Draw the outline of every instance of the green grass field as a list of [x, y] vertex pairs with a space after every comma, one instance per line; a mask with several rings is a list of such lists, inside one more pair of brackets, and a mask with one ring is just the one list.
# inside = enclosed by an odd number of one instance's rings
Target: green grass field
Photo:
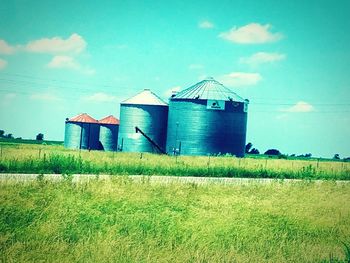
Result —
[[[350, 183], [333, 181], [350, 179], [350, 163], [321, 160], [292, 160], [263, 158], [205, 157], [174, 157], [161, 155], [78, 151], [64, 149], [62, 145], [41, 145], [10, 143], [0, 143], [0, 173], [38, 173], [37, 179], [33, 181], [0, 181], [0, 262], [350, 262]], [[276, 181], [268, 184], [252, 183], [240, 185], [181, 183], [152, 183], [148, 180], [133, 181], [128, 175], [142, 175], [150, 175], [270, 178], [291, 178], [308, 179], [297, 182]], [[75, 173], [123, 175], [111, 177], [107, 180], [79, 181], [73, 184], [71, 175]], [[63, 181], [46, 181], [40, 173], [62, 173]], [[312, 179], [326, 179], [321, 182]]]
[[1, 157], [0, 160], [0, 173], [45, 173], [74, 174], [78, 173], [91, 174], [147, 175], [197, 176], [222, 177], [272, 178], [318, 179], [333, 180], [350, 180], [350, 162], [339, 162], [327, 160], [294, 160], [263, 158], [236, 158], [228, 156], [215, 157], [203, 156], [192, 157], [188, 156], [178, 156], [180, 157], [150, 154], [124, 153], [119, 153], [95, 151], [75, 151], [66, 149], [61, 145], [4, 144], [0, 144]]
[[0, 144], [6, 145], [19, 144], [35, 144], [52, 145], [63, 145], [63, 141], [54, 141], [46, 140], [42, 141], [30, 139], [19, 139], [11, 138], [13, 139], [5, 138], [1, 138], [0, 136]]
[[193, 184], [153, 184], [146, 181], [134, 182], [126, 177], [112, 177], [111, 181], [96, 180], [82, 183], [72, 184], [69, 180], [55, 183], [39, 180], [32, 182], [0, 184], [0, 236], [1, 262], [350, 262], [350, 226], [350, 183], [339, 184], [332, 182], [317, 183], [310, 181], [294, 183], [274, 183], [266, 185], [256, 184], [226, 186], [218, 184], [199, 185]]

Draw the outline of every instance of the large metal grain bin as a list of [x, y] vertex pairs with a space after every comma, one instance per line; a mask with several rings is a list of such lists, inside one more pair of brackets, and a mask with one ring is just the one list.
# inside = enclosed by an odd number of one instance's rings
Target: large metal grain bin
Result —
[[117, 146], [119, 126], [119, 120], [114, 117], [114, 116], [111, 115], [99, 120], [100, 128], [99, 134], [99, 138], [101, 145], [102, 150], [109, 151], [117, 151]]
[[[119, 150], [126, 152], [153, 152], [157, 153], [165, 150], [168, 112], [168, 105], [154, 93], [147, 89], [146, 89], [135, 96], [122, 102], [120, 108], [120, 124], [118, 138]], [[136, 133], [136, 127], [138, 128]]]
[[170, 153], [188, 155], [206, 155], [231, 154], [240, 157], [244, 156], [245, 149], [248, 100], [245, 100], [229, 89], [217, 81], [212, 78], [208, 78], [172, 96], [169, 100], [169, 108], [167, 142], [166, 151]]
[[95, 150], [99, 149], [99, 126], [98, 121], [94, 119], [87, 114], [84, 113], [65, 121], [65, 134], [64, 145], [66, 148], [77, 149], [88, 149]]

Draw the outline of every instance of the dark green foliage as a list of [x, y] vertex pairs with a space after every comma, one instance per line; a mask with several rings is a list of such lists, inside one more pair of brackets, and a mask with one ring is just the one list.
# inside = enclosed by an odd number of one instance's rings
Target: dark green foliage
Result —
[[62, 174], [66, 175], [73, 174], [113, 174], [117, 175], [121, 174], [128, 175], [161, 175], [184, 176], [191, 176], [200, 177], [204, 176], [213, 177], [259, 178], [300, 179], [325, 179], [350, 180], [350, 174], [345, 171], [339, 175], [331, 174], [319, 171], [311, 164], [307, 166], [303, 167], [299, 170], [272, 170], [261, 167], [258, 169], [251, 169], [243, 167], [219, 165], [212, 166], [202, 165], [204, 166], [191, 165], [181, 162], [165, 164], [160, 164], [143, 160], [136, 162], [118, 162], [117, 158], [114, 162], [96, 162], [89, 160], [85, 160], [80, 156], [57, 154], [46, 155], [42, 158], [0, 160], [0, 172], [7, 173], [41, 173]]
[[3, 144], [39, 144], [56, 145], [63, 145], [63, 142], [61, 141], [42, 141], [26, 139], [21, 139], [23, 138], [19, 137], [15, 139], [13, 138], [11, 139], [3, 137], [4, 138], [0, 137], [0, 143]]
[[281, 155], [281, 152], [279, 150], [275, 149], [270, 149], [268, 150], [263, 154], [268, 155], [278, 155], [276, 156]]
[[245, 149], [245, 153], [249, 153], [253, 145], [253, 144], [249, 142], [249, 143], [246, 144]]
[[14, 137], [12, 136], [14, 135], [10, 133], [4, 136], [9, 139], [13, 139]]
[[253, 144], [249, 142], [246, 146], [245, 149], [245, 153], [248, 154], [258, 154], [260, 153], [258, 149], [254, 148], [252, 148]]
[[254, 148], [248, 153], [251, 154], [260, 154], [259, 150], [255, 148]]
[[350, 245], [347, 244], [343, 242], [345, 257], [345, 262], [350, 263]]
[[40, 133], [36, 135], [36, 140], [41, 141], [43, 141], [44, 137], [44, 134]]
[[29, 226], [35, 219], [39, 212], [31, 209], [20, 209], [16, 207], [0, 207], [1, 220], [0, 221], [0, 233], [3, 233], [12, 229], [16, 229], [19, 230], [22, 228]]

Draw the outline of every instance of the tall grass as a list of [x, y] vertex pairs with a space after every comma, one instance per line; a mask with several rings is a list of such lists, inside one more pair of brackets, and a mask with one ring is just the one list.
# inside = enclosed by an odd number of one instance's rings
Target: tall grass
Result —
[[30, 183], [0, 184], [0, 261], [5, 262], [199, 262], [346, 262], [349, 258], [349, 252], [344, 248], [349, 246], [350, 228], [350, 208], [347, 203], [350, 198], [350, 185], [346, 184], [301, 182], [292, 184], [274, 183], [267, 185], [252, 184], [240, 186], [181, 184], [152, 184], [146, 181], [133, 182], [126, 177], [112, 177], [111, 181], [97, 180], [73, 185], [69, 180], [52, 183], [41, 179]]
[[0, 162], [0, 172], [5, 173], [47, 173], [70, 174], [79, 173], [92, 174], [159, 175], [190, 176], [231, 177], [266, 178], [293, 178], [346, 180], [350, 180], [350, 163], [341, 162], [270, 159], [237, 158], [224, 156], [222, 157], [195, 157], [181, 156], [177, 157], [149, 154], [113, 153], [93, 151], [75, 151], [64, 149], [62, 146], [22, 145], [11, 146], [3, 147]]

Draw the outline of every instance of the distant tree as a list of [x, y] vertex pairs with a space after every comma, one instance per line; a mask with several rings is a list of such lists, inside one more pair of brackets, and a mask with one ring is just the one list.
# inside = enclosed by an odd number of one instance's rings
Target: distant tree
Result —
[[259, 150], [255, 148], [251, 149], [253, 150], [250, 150], [249, 154], [260, 154]]
[[296, 155], [295, 154], [291, 154], [290, 157], [295, 157]]
[[270, 149], [268, 150], [263, 154], [268, 155], [281, 155], [281, 152], [279, 150], [275, 149]]
[[245, 147], [245, 153], [248, 154], [258, 154], [260, 153], [258, 149], [254, 148], [252, 148], [253, 144], [249, 142]]
[[13, 139], [14, 137], [12, 136], [14, 135], [10, 133], [4, 136], [9, 139]]
[[249, 153], [251, 148], [252, 148], [253, 144], [249, 142], [245, 147], [245, 153]]
[[303, 154], [296, 156], [298, 157], [305, 158], [309, 158], [313, 155], [310, 153], [305, 153], [307, 154]]
[[19, 140], [22, 140], [22, 137], [18, 137], [15, 139]]
[[36, 140], [41, 141], [44, 139], [44, 135], [41, 133], [40, 133], [36, 135]]
[[342, 159], [346, 162], [349, 162], [350, 161], [350, 157], [349, 157]]
[[333, 158], [334, 159], [339, 160], [340, 159], [339, 154], [335, 154]]
[[279, 157], [277, 158], [282, 159], [288, 159], [288, 156], [284, 154], [281, 154], [277, 156]]
[[5, 133], [5, 131], [4, 130], [0, 130], [0, 137], [4, 137]]

